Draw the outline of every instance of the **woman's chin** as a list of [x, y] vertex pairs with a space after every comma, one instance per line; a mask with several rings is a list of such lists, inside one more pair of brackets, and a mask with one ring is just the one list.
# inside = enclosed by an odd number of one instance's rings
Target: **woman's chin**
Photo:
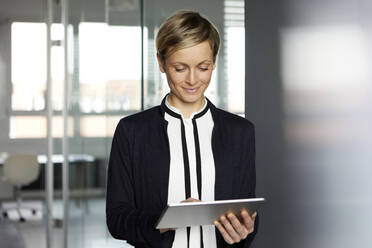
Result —
[[181, 100], [186, 103], [190, 104], [194, 104], [198, 103], [202, 100], [204, 96], [200, 94], [194, 95], [189, 94], [185, 94], [184, 96], [183, 94]]

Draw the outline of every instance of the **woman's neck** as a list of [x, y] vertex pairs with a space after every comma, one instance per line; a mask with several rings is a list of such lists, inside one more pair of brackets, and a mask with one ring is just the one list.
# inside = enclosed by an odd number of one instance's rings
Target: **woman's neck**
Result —
[[188, 118], [190, 117], [192, 113], [196, 112], [203, 108], [203, 107], [205, 103], [205, 98], [203, 97], [198, 100], [198, 101], [191, 103], [184, 102], [179, 99], [171, 93], [168, 96], [168, 103], [172, 106], [178, 109], [181, 113], [184, 118]]

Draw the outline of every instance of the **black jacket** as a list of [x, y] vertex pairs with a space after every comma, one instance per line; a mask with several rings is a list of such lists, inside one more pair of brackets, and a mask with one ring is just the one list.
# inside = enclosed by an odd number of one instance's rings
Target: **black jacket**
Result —
[[[114, 238], [125, 240], [136, 247], [151, 247], [166, 248], [171, 247], [174, 237], [174, 231], [169, 231], [161, 235], [154, 226], [162, 211], [167, 206], [168, 183], [170, 159], [167, 131], [167, 122], [164, 118], [165, 106], [165, 97], [161, 105], [121, 119], [116, 128], [112, 143], [107, 176], [106, 215], [107, 227]], [[255, 148], [254, 127], [252, 123], [241, 117], [216, 108], [212, 103], [208, 101], [214, 123], [212, 134], [212, 148], [215, 165], [215, 200], [247, 198], [255, 197]], [[255, 231], [244, 240], [232, 246], [228, 245], [216, 228], [217, 247], [249, 247], [257, 231], [258, 223], [258, 218], [256, 218]]]

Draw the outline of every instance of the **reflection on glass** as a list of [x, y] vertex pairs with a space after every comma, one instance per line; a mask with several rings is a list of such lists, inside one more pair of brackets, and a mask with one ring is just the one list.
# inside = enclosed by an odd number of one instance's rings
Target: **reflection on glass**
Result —
[[[352, 246], [364, 247], [371, 242], [370, 228], [367, 223], [371, 223], [372, 216], [370, 212], [371, 200], [371, 184], [370, 176], [372, 171], [370, 167], [372, 135], [371, 97], [372, 93], [372, 69], [371, 45], [362, 26], [351, 25], [320, 25], [314, 26], [297, 26], [285, 28], [281, 32], [281, 73], [283, 82], [284, 120], [287, 158], [285, 166], [289, 171], [287, 181], [293, 207], [296, 211], [290, 212], [293, 223], [299, 218], [305, 220], [299, 225], [293, 225], [299, 234], [298, 243], [307, 243], [309, 247], [339, 247], [348, 242]], [[309, 230], [318, 230], [309, 236]], [[316, 215], [307, 214], [316, 211]], [[314, 243], [305, 242], [314, 239]], [[351, 231], [350, 226], [354, 227]]]
[[299, 27], [283, 29], [281, 33], [282, 41], [282, 70], [285, 87], [292, 90], [318, 90], [327, 91], [332, 90], [359, 89], [368, 85], [372, 74], [370, 67], [368, 43], [366, 35], [360, 27], [356, 26], [331, 26], [329, 27], [310, 27], [306, 28]]
[[287, 124], [288, 137], [294, 141], [310, 142], [321, 141], [347, 140], [351, 141], [357, 138], [363, 139], [366, 132], [370, 133], [369, 129], [364, 120], [370, 104], [369, 97], [367, 93], [371, 88], [372, 71], [367, 39], [361, 28], [354, 26], [333, 26], [327, 27], [289, 28], [281, 31], [282, 60], [282, 74], [284, 83], [285, 105], [290, 120]]

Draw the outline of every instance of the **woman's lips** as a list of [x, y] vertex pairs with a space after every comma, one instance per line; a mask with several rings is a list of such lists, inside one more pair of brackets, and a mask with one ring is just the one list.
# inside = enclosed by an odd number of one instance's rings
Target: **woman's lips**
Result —
[[185, 88], [183, 87], [184, 90], [188, 93], [193, 94], [191, 93], [196, 93], [200, 87], [192, 88]]

